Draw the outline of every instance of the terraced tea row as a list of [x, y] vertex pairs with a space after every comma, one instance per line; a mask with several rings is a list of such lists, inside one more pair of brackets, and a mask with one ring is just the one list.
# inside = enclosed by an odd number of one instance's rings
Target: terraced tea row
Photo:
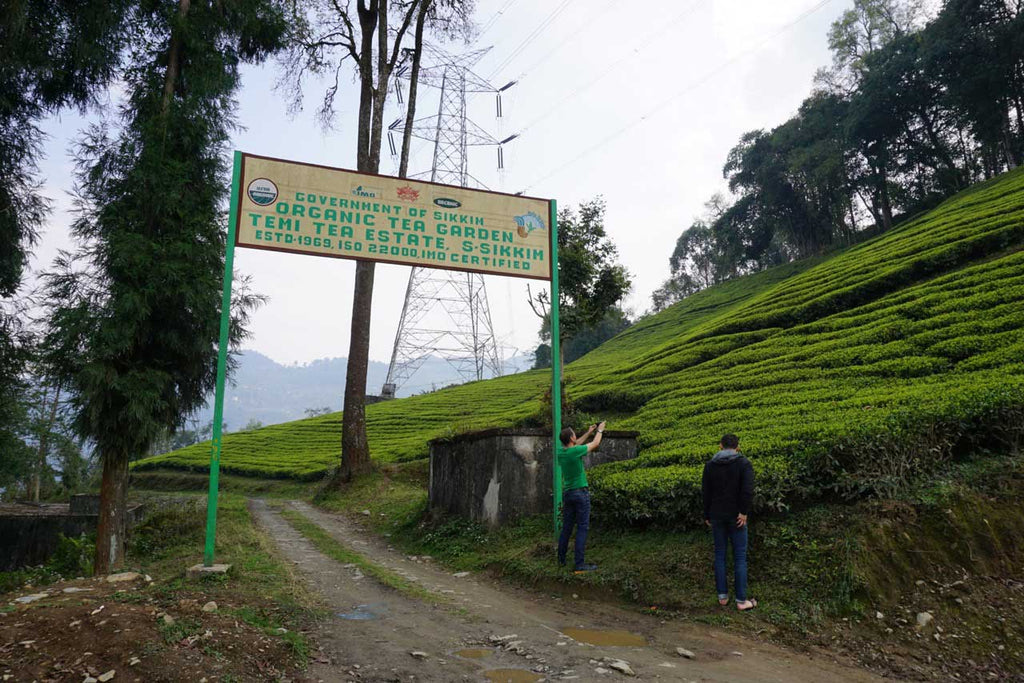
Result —
[[[596, 468], [591, 481], [602, 513], [617, 519], [670, 521], [695, 517], [700, 469], [723, 431], [738, 432], [758, 474], [758, 502], [768, 508], [826, 495], [854, 496], [891, 490], [944, 461], [989, 448], [1016, 447], [1024, 432], [1024, 175], [1022, 170], [964, 192], [931, 212], [874, 239], [825, 258], [804, 261], [718, 285], [646, 319], [567, 368], [568, 394], [578, 411], [616, 417], [616, 426], [641, 431], [642, 452], [637, 460]], [[425, 457], [428, 439], [456, 431], [541, 420], [548, 373], [532, 372], [368, 407], [369, 438], [375, 457], [388, 462]], [[226, 469], [265, 476], [312, 476], [337, 463], [341, 422], [334, 415], [227, 437], [223, 462]], [[138, 466], [204, 467], [208, 451], [196, 447], [145, 461]]]

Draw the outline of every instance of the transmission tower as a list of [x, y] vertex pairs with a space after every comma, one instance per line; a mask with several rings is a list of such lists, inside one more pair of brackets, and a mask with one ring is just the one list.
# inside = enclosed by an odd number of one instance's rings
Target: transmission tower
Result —
[[[481, 274], [412, 267], [387, 377], [381, 395], [392, 399], [430, 356], [444, 358], [455, 370], [463, 382], [502, 375], [501, 361], [492, 325], [484, 279]], [[501, 117], [501, 93], [515, 83], [497, 89], [470, 69], [490, 48], [455, 56], [427, 47], [427, 55], [432, 63], [421, 67], [419, 83], [441, 90], [437, 114], [414, 120], [411, 133], [414, 137], [434, 142], [429, 181], [464, 187], [484, 187], [469, 174], [467, 150], [471, 146], [496, 146], [498, 150], [498, 168], [503, 168], [502, 146], [517, 136], [499, 140], [467, 118], [467, 93], [492, 93], [496, 95], [496, 114]], [[395, 136], [404, 132], [404, 121], [400, 119], [389, 125], [389, 143], [392, 155], [396, 154]], [[409, 77], [409, 68], [399, 69], [398, 78]], [[423, 178], [429, 174], [425, 172], [412, 177]]]

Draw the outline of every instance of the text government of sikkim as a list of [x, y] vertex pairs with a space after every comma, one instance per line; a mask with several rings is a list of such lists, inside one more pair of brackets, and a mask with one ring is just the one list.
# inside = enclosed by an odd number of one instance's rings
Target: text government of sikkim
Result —
[[[296, 192], [294, 202], [278, 201], [274, 207], [275, 215], [247, 212], [256, 241], [277, 244], [331, 249], [355, 255], [361, 253], [391, 257], [419, 258], [452, 265], [495, 267], [529, 271], [533, 262], [543, 262], [547, 252], [541, 248], [514, 245], [515, 231], [486, 228], [484, 217], [463, 213], [424, 209], [414, 206], [349, 199], [330, 195]], [[431, 220], [435, 234], [427, 234], [427, 220]], [[382, 217], [387, 223], [381, 226]]]

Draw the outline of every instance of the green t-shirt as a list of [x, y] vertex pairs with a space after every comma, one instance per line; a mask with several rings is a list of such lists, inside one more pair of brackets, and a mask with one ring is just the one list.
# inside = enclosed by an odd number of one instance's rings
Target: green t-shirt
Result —
[[561, 470], [563, 485], [563, 490], [588, 487], [587, 479], [582, 458], [589, 452], [586, 444], [569, 447], [559, 447], [557, 454], [558, 460]]

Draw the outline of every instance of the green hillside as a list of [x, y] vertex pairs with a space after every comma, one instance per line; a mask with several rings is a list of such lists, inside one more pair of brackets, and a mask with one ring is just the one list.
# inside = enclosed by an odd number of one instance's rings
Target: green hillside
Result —
[[[700, 467], [724, 431], [739, 433], [759, 475], [758, 499], [761, 506], [778, 507], [823, 495], [855, 496], [890, 490], [943, 461], [987, 450], [1016, 449], [1024, 427], [1024, 174], [1021, 170], [956, 195], [935, 210], [874, 239], [824, 258], [803, 261], [715, 286], [641, 322], [567, 368], [569, 397], [580, 412], [614, 418], [614, 426], [641, 431], [642, 453], [637, 460], [597, 468], [591, 482], [602, 509], [631, 520], [688, 518], [695, 514]], [[380, 461], [402, 461], [426, 457], [428, 439], [451, 432], [541, 420], [549, 373], [531, 372], [371, 406], [367, 410], [370, 445]], [[227, 471], [258, 476], [315, 478], [339, 458], [340, 414], [334, 414], [225, 437], [222, 466]], [[203, 470], [210, 450], [205, 444], [139, 462], [136, 469], [167, 467]]]

